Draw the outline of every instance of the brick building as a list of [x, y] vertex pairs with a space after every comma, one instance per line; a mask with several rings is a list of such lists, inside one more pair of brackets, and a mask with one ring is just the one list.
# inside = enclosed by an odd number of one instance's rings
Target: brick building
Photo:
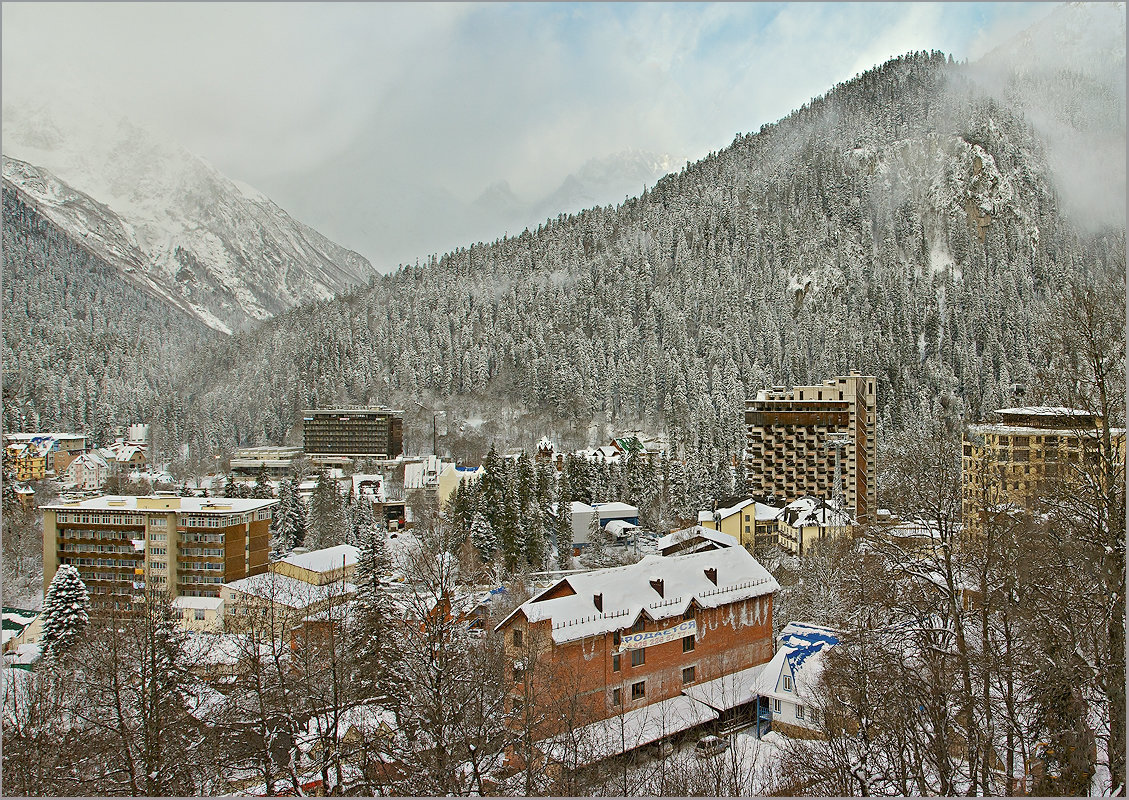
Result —
[[745, 420], [747, 437], [746, 456], [747, 492], [754, 498], [763, 500], [772, 497], [785, 502], [809, 494], [829, 501], [841, 490], [844, 509], [860, 522], [870, 522], [876, 510], [876, 400], [875, 377], [853, 374], [830, 379], [820, 385], [795, 387], [789, 392], [780, 387], [758, 393], [757, 398], [746, 403]]
[[716, 711], [683, 694], [687, 688], [768, 662], [773, 655], [772, 602], [778, 583], [745, 549], [734, 547], [669, 557], [648, 556], [636, 564], [569, 575], [523, 604], [498, 625], [513, 673], [512, 709], [523, 713], [534, 740], [550, 740], [564, 728], [585, 729], [609, 746], [608, 719], [638, 728], [631, 742], [620, 741], [623, 751], [718, 718]]
[[221, 584], [266, 571], [272, 510], [277, 499], [181, 498], [166, 492], [148, 496], [105, 496], [41, 506], [44, 517], [44, 590], [48, 588], [60, 563], [74, 565], [89, 590], [92, 605], [126, 607], [148, 587], [168, 592], [171, 597], [219, 597]]

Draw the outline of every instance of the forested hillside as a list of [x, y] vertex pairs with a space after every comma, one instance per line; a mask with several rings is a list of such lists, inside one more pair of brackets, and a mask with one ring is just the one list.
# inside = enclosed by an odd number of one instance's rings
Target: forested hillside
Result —
[[740, 412], [744, 399], [766, 384], [815, 381], [852, 369], [878, 374], [882, 425], [898, 429], [910, 415], [936, 412], [940, 403], [971, 418], [1014, 400], [1012, 387], [1032, 380], [1031, 354], [1042, 318], [1064, 275], [1080, 269], [1123, 268], [1123, 229], [1083, 237], [1061, 213], [1039, 140], [1023, 119], [978, 93], [960, 66], [938, 53], [916, 53], [888, 63], [836, 88], [779, 123], [737, 139], [727, 148], [659, 181], [653, 190], [623, 204], [559, 218], [519, 236], [459, 250], [431, 263], [412, 265], [339, 301], [304, 307], [213, 349], [193, 364], [191, 383], [207, 386], [185, 422], [207, 446], [279, 440], [304, 406], [339, 403], [477, 398], [486, 417], [501, 406], [541, 408], [562, 422], [575, 419], [670, 428], [694, 462], [706, 465], [729, 459], [741, 449]]
[[[973, 418], [1016, 401], [1016, 385], [1037, 393], [1032, 356], [1065, 277], [1079, 270], [1124, 273], [1124, 227], [1083, 226], [1064, 214], [1041, 139], [1018, 111], [989, 98], [965, 66], [937, 53], [918, 52], [889, 62], [837, 87], [786, 118], [664, 178], [637, 199], [558, 218], [512, 238], [463, 248], [428, 263], [413, 264], [338, 299], [305, 305], [245, 333], [221, 340], [157, 314], [153, 338], [100, 321], [138, 315], [109, 315], [105, 291], [78, 303], [54, 262], [32, 269], [52, 233], [5, 196], [6, 300], [57, 333], [16, 356], [8, 333], [27, 323], [5, 311], [5, 368], [21, 369], [31, 404], [47, 426], [102, 430], [112, 419], [150, 419], [167, 443], [190, 442], [196, 459], [241, 444], [277, 443], [294, 433], [302, 409], [316, 405], [390, 403], [408, 410], [408, 442], [429, 443], [432, 412], [446, 408], [451, 427], [472, 419], [501, 447], [555, 434], [569, 444], [614, 427], [668, 431], [688, 460], [700, 495], [726, 489], [729, 462], [741, 452], [743, 401], [764, 385], [812, 382], [853, 369], [879, 376], [880, 425], [891, 433], [919, 414]], [[84, 338], [93, 318], [96, 333], [114, 338], [124, 370], [109, 368]], [[69, 337], [78, 369], [62, 358]], [[134, 375], [145, 390], [125, 392]], [[28, 256], [19, 251], [25, 241], [38, 243]]]
[[[3, 187], [3, 304], [4, 430], [19, 430], [22, 416], [24, 430], [77, 430], [103, 440], [113, 426], [151, 418], [175, 419], [171, 411], [180, 388], [173, 377], [183, 358], [221, 337], [191, 316], [125, 281], [118, 268], [105, 262], [44, 218], [31, 200], [5, 180]], [[181, 432], [164, 424], [165, 445], [174, 450]]]

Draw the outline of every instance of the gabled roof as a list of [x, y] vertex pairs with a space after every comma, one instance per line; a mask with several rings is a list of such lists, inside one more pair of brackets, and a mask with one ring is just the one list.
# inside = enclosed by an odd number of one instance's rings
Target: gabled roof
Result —
[[715, 543], [723, 547], [734, 547], [739, 545], [739, 541], [733, 536], [701, 526], [695, 526], [681, 530], [676, 531], [661, 537], [656, 541], [656, 547], [660, 550], [698, 538]]
[[[778, 649], [765, 672], [765, 694], [786, 698], [798, 695], [810, 696], [811, 690], [818, 680], [823, 667], [823, 657], [828, 650], [839, 643], [839, 633], [833, 629], [806, 623], [793, 622], [785, 626], [778, 638]], [[795, 693], [780, 694], [774, 691], [775, 682], [786, 663], [795, 684]]]
[[345, 544], [298, 554], [291, 554], [280, 560], [288, 564], [315, 572], [327, 572], [345, 566], [356, 565], [359, 553], [358, 548]]
[[[776, 592], [780, 585], [745, 548], [736, 547], [668, 557], [649, 555], [634, 565], [595, 570], [567, 576], [520, 606], [495, 628], [499, 629], [520, 612], [532, 623], [547, 621], [551, 624], [553, 642], [572, 641], [629, 627], [642, 615], [653, 620], [679, 618], [695, 601], [701, 608], [713, 608]], [[594, 595], [601, 595], [602, 610], [595, 608]], [[663, 587], [661, 596], [653, 583], [660, 580]], [[716, 576], [716, 584], [707, 574], [707, 570]]]
[[273, 572], [267, 572], [223, 584], [224, 588], [294, 609], [303, 609], [315, 604], [334, 597], [345, 599], [356, 592], [356, 587], [350, 582], [332, 582], [321, 586]]
[[[782, 512], [781, 508], [754, 501], [751, 499], [747, 499], [730, 506], [717, 508], [717, 512], [723, 520], [734, 514], [742, 512], [750, 506], [755, 506], [754, 512], [756, 521], [764, 521], [774, 519]], [[703, 510], [698, 513], [698, 522], [709, 522], [713, 520], [715, 511]]]

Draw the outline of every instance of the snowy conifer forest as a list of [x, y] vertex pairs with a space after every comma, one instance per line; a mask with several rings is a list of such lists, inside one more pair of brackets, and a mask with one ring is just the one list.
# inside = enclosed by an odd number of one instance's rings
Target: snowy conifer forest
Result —
[[[210, 284], [187, 305], [91, 240], [113, 215], [92, 197], [66, 222], [7, 168], [3, 182], [3, 431], [78, 431], [105, 445], [120, 425], [149, 424], [149, 458], [173, 478], [164, 497], [192, 497], [237, 447], [302, 445], [303, 409], [387, 406], [403, 410], [405, 455], [435, 454], [482, 471], [458, 483], [446, 502], [396, 486], [409, 526], [388, 517], [349, 477], [311, 470], [222, 486], [225, 498], [277, 499], [268, 529], [271, 562], [343, 548], [339, 574], [306, 585], [272, 571], [240, 580], [240, 609], [212, 633], [208, 597], [170, 597], [142, 581], [145, 601], [128, 610], [97, 607], [77, 569], [63, 562], [44, 591], [35, 662], [6, 659], [3, 686], [3, 786], [10, 795], [700, 796], [1125, 795], [1125, 185], [1087, 184], [1113, 139], [1124, 146], [1125, 88], [1086, 61], [1048, 72], [1014, 66], [1032, 55], [1013, 43], [972, 65], [935, 50], [911, 51], [838, 84], [778, 121], [744, 134], [618, 203], [549, 218], [518, 233], [436, 254], [370, 277], [355, 259], [330, 298], [291, 304], [256, 262], [237, 291]], [[622, 691], [643, 702], [644, 649], [609, 652], [599, 696], [613, 723], [591, 710], [584, 675], [598, 645], [562, 667], [558, 628], [624, 613], [609, 604], [631, 569], [668, 558], [673, 534], [746, 497], [746, 403], [764, 388], [812, 385], [854, 372], [877, 377], [877, 506], [914, 532], [900, 539], [875, 522], [800, 550], [747, 545], [773, 584], [764, 664], [792, 657], [781, 637], [794, 622], [833, 632], [832, 648], [803, 650], [778, 690], [760, 681], [751, 723], [715, 688], [713, 717], [689, 724], [665, 701], [624, 713]], [[1006, 407], [1079, 408], [1097, 419], [1086, 445], [1026, 508], [1007, 504], [1003, 468], [969, 448], [967, 427]], [[12, 491], [17, 468], [4, 450], [3, 572], [5, 606], [43, 589], [43, 504], [56, 499], [46, 479], [27, 502]], [[548, 638], [506, 626], [538, 600], [577, 595], [568, 578], [607, 569], [608, 588], [592, 596], [590, 617], [547, 626]], [[689, 658], [717, 628], [753, 626], [730, 610], [707, 619], [701, 599], [723, 593], [714, 567], [711, 586], [677, 615], [705, 635], [682, 640]], [[666, 451], [607, 461], [576, 455], [628, 432], [663, 441]], [[600, 522], [597, 503], [628, 504], [648, 538], [626, 544]], [[761, 731], [810, 655], [804, 701], [785, 725]], [[640, 631], [656, 631], [654, 609], [684, 600], [651, 578], [658, 602], [629, 601]], [[680, 691], [719, 663], [704, 655], [681, 673]], [[250, 294], [271, 298], [279, 313], [243, 318]], [[192, 309], [225, 308], [223, 330]], [[255, 233], [227, 248], [250, 259]], [[321, 238], [317, 251], [357, 255]], [[1124, 153], [1107, 170], [1124, 184]], [[591, 512], [580, 540], [571, 516]], [[307, 275], [309, 297], [330, 292]]]

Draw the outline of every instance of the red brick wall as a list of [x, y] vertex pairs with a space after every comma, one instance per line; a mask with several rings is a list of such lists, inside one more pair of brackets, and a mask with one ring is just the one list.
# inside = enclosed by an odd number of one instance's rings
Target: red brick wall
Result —
[[[769, 661], [772, 656], [772, 596], [768, 595], [713, 609], [694, 608], [698, 630], [693, 651], [684, 652], [682, 639], [645, 648], [645, 664], [631, 667], [631, 650], [620, 652], [620, 670], [613, 671], [613, 657], [618, 650], [612, 633], [557, 645], [551, 645], [549, 622], [529, 624], [523, 614], [517, 614], [502, 630], [510, 664], [518, 660], [536, 664], [530, 677], [531, 687], [516, 683], [514, 695], [526, 694], [542, 705], [560, 701], [562, 693], [579, 691], [586, 723], [678, 696], [686, 686], [708, 681]], [[646, 631], [667, 629], [682, 622], [681, 617], [646, 623]], [[645, 697], [634, 702], [631, 698], [631, 686], [645, 680]], [[682, 669], [692, 665], [696, 668], [693, 684], [683, 684]], [[615, 687], [622, 690], [623, 706], [612, 706], [612, 691]], [[514, 646], [512, 632], [516, 627], [523, 630], [523, 646]]]

